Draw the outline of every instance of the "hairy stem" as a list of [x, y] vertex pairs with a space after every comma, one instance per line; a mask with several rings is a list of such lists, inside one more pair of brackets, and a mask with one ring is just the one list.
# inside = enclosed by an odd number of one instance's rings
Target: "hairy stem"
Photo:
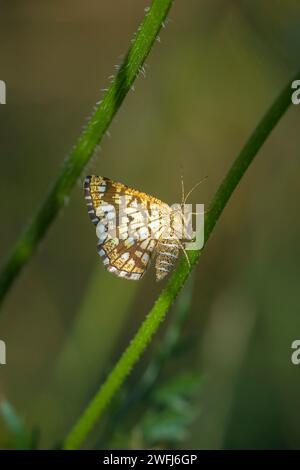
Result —
[[[191, 272], [193, 267], [199, 259], [202, 250], [189, 252], [190, 266], [182, 256], [181, 261], [154, 305], [125, 351], [81, 416], [65, 440], [64, 449], [77, 449], [87, 436], [89, 432], [107, 407], [111, 399], [118, 390], [149, 343], [184, 284]], [[268, 137], [291, 103], [291, 84], [293, 80], [300, 78], [300, 70], [293, 79], [287, 85], [258, 124], [232, 165], [213, 198], [205, 218], [205, 245], [228, 201], [249, 166]]]
[[72, 189], [108, 128], [139, 73], [143, 71], [143, 65], [160, 30], [172, 4], [173, 0], [153, 0], [151, 7], [148, 9], [128, 51], [102, 101], [98, 103], [93, 114], [75, 146], [67, 158], [59, 176], [33, 219], [26, 227], [24, 232], [18, 240], [0, 274], [0, 305], [4, 298], [23, 267], [29, 260], [35, 251], [39, 243], [44, 236], [68, 197]]
[[166, 364], [172, 357], [176, 348], [181, 340], [181, 336], [182, 330], [190, 312], [195, 284], [195, 276], [191, 275], [177, 301], [176, 306], [170, 319], [170, 322], [159, 347], [155, 349], [149, 364], [136, 384], [130, 389], [126, 391], [125, 399], [117, 409], [112, 412], [101, 443], [101, 448], [110, 448], [109, 444], [112, 439], [114, 434], [119, 427], [120, 422], [124, 420], [127, 415], [142, 402], [145, 397], [153, 390]]

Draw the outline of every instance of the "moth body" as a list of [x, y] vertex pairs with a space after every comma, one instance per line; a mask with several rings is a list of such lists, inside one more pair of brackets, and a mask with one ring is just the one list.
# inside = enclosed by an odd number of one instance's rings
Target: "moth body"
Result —
[[96, 228], [96, 233], [98, 240], [98, 252], [106, 269], [118, 277], [134, 280], [139, 280], [144, 274], [150, 262], [152, 256], [155, 257], [156, 280], [161, 280], [173, 269], [182, 247], [179, 241], [182, 237], [182, 220], [179, 209], [174, 210], [165, 203], [154, 197], [104, 177], [92, 175], [85, 178], [84, 191], [89, 215]]

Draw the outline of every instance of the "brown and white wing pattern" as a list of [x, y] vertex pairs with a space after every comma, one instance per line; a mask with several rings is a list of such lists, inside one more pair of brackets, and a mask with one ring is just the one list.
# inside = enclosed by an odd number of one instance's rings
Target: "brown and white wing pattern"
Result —
[[[92, 221], [96, 226], [96, 232], [98, 239], [98, 252], [107, 270], [115, 275], [129, 279], [138, 280], [142, 277], [146, 270], [152, 255], [156, 249], [160, 234], [163, 229], [163, 214], [169, 210], [167, 205], [153, 197], [129, 187], [121, 183], [117, 183], [107, 178], [99, 176], [87, 176], [84, 183], [84, 191], [89, 215]], [[149, 215], [146, 225], [142, 212]]]

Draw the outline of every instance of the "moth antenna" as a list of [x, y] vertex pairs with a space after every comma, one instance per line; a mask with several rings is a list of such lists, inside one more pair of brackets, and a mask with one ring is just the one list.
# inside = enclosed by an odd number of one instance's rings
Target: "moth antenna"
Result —
[[206, 176], [202, 179], [192, 187], [192, 188], [187, 194], [184, 200], [184, 204], [185, 204], [188, 198], [192, 193], [201, 183], [207, 179], [207, 176]]

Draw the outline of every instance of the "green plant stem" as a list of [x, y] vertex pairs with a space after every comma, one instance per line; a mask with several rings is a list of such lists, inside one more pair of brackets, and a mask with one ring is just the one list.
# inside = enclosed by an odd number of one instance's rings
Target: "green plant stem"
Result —
[[147, 10], [144, 19], [139, 28], [125, 57], [102, 100], [97, 106], [85, 129], [82, 133], [77, 143], [67, 158], [58, 178], [35, 216], [25, 229], [2, 270], [0, 276], [0, 305], [21, 270], [31, 257], [53, 221], [64, 204], [81, 173], [93, 154], [108, 128], [139, 73], [143, 71], [142, 67], [160, 30], [172, 4], [173, 0], [153, 0], [151, 7]]
[[[113, 396], [118, 390], [145, 349], [180, 291], [193, 268], [199, 259], [202, 250], [189, 252], [190, 266], [183, 257], [164, 289], [127, 348], [101, 387], [67, 437], [64, 444], [64, 449], [78, 449], [98, 419], [100, 418]], [[291, 84], [293, 80], [300, 79], [300, 70], [288, 84], [266, 113], [233, 163], [226, 176], [216, 193], [205, 217], [205, 245], [228, 201], [245, 172], [271, 132], [285, 112], [291, 103]]]
[[109, 448], [109, 444], [115, 432], [119, 427], [120, 422], [128, 415], [133, 408], [136, 408], [155, 386], [166, 364], [172, 357], [181, 339], [181, 335], [183, 327], [186, 321], [191, 308], [195, 283], [195, 276], [191, 275], [178, 299], [167, 329], [158, 348], [154, 351], [150, 362], [138, 382], [131, 389], [127, 390], [125, 398], [118, 409], [114, 410], [105, 431], [101, 445], [102, 448]]

